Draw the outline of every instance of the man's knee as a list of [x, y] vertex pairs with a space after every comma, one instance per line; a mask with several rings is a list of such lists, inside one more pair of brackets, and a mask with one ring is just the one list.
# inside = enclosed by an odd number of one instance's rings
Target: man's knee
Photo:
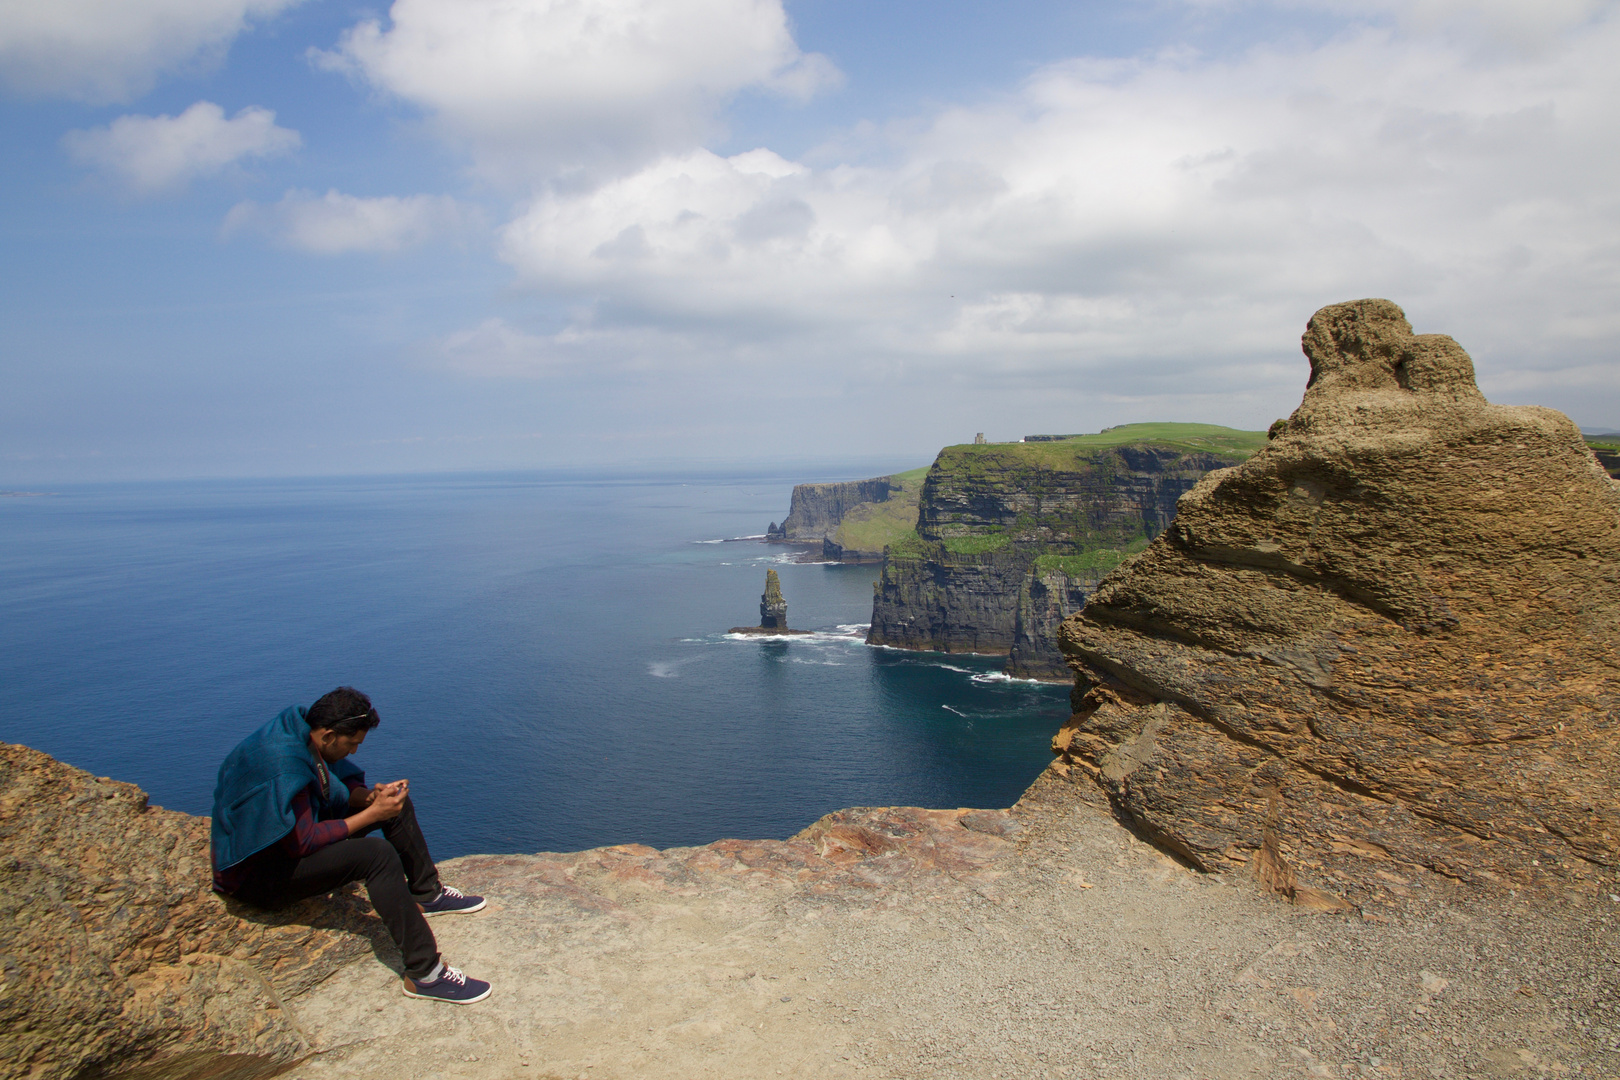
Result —
[[353, 837], [343, 843], [352, 845], [356, 855], [356, 863], [363, 868], [368, 876], [378, 873], [403, 873], [402, 865], [397, 851], [384, 838], [372, 836]]

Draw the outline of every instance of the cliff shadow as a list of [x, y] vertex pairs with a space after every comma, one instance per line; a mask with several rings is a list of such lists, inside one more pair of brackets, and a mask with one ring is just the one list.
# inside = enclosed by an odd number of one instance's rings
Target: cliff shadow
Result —
[[270, 909], [259, 907], [233, 897], [221, 896], [226, 910], [234, 918], [271, 930], [287, 927], [306, 927], [312, 930], [338, 931], [361, 939], [377, 961], [398, 975], [404, 975], [404, 966], [402, 956], [381, 919], [375, 912], [359, 883], [349, 883], [330, 893], [304, 899], [282, 908]]

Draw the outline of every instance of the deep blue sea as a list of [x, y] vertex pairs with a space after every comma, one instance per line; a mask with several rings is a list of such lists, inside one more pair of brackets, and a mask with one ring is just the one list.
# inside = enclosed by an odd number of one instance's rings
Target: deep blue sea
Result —
[[[354, 759], [373, 781], [408, 777], [435, 856], [576, 849], [613, 843], [700, 844], [724, 837], [783, 838], [841, 806], [905, 804], [939, 807], [1010, 805], [1049, 761], [1048, 739], [1068, 714], [1066, 688], [1003, 680], [998, 659], [907, 653], [864, 646], [876, 567], [788, 563], [783, 549], [744, 539], [785, 516], [794, 482], [842, 477], [799, 473], [656, 477], [526, 474], [131, 484], [53, 488], [39, 497], [0, 497], [0, 740], [27, 744], [87, 770], [141, 785], [159, 806], [208, 814], [217, 763], [238, 740], [289, 704], [306, 704], [340, 683], [369, 692], [383, 719]], [[791, 625], [817, 634], [784, 642], [728, 638], [727, 627], [755, 624], [767, 567], [779, 569]]]

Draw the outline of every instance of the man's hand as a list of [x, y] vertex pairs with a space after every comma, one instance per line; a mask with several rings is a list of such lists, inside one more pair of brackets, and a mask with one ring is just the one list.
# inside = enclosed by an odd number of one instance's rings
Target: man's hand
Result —
[[408, 794], [408, 780], [379, 784], [369, 789], [356, 790], [351, 793], [351, 807], [359, 811], [346, 819], [352, 836], [381, 822], [395, 818], [403, 811], [405, 800]]
[[351, 790], [349, 803], [351, 810], [358, 811], [370, 806], [375, 800], [380, 792], [397, 788], [408, 792], [408, 780], [401, 780], [386, 784], [379, 784], [369, 788], [360, 788]]
[[390, 783], [377, 785], [372, 789], [370, 806], [374, 811], [378, 820], [388, 820], [398, 816], [402, 812], [408, 791], [408, 781], [400, 780]]

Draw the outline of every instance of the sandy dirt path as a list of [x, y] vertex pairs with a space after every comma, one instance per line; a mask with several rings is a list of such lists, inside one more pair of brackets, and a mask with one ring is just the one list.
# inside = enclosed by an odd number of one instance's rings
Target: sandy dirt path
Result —
[[1048, 772], [1012, 811], [847, 811], [786, 842], [727, 842], [696, 849], [613, 848], [565, 855], [467, 857], [444, 865], [446, 879], [491, 898], [486, 912], [433, 921], [446, 957], [496, 986], [488, 1002], [459, 1008], [403, 998], [386, 947], [288, 1004], [319, 1053], [290, 1074], [297, 1080], [418, 1077], [625, 1080], [634, 1078], [991, 1078], [1503, 1077], [1564, 1076], [1620, 1077], [1617, 947], [1620, 884], [1560, 896], [1468, 896], [1447, 882], [1391, 875], [1389, 905], [1352, 916], [1305, 914], [1240, 878], [1199, 875], [1138, 840], [1067, 780]]

